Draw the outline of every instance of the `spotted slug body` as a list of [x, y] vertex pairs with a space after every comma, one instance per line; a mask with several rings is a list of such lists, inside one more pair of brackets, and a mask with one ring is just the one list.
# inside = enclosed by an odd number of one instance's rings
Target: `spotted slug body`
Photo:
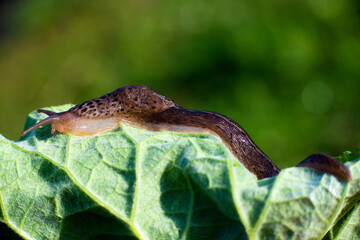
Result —
[[75, 106], [68, 111], [73, 113], [80, 117], [95, 118], [103, 118], [126, 115], [146, 115], [161, 112], [172, 107], [179, 107], [174, 101], [144, 86], [128, 86], [117, 89], [113, 92], [96, 99], [90, 100]]
[[56, 113], [46, 110], [39, 109], [37, 110], [50, 116], [21, 133], [23, 136], [34, 129], [47, 123], [52, 123], [52, 133], [56, 132], [55, 131], [83, 136], [88, 136], [105, 132], [118, 126], [122, 122], [132, 123], [136, 124], [141, 116], [149, 115], [155, 113], [161, 112], [168, 108], [174, 107], [178, 107], [178, 105], [168, 98], [144, 86], [127, 86], [118, 89], [111, 93], [105, 95], [99, 98], [90, 100], [78, 105], [77, 105], [65, 112]]
[[[145, 86], [125, 86], [114, 91], [99, 98], [90, 100], [75, 106], [64, 112], [56, 113], [48, 110], [38, 109], [38, 112], [46, 113], [49, 117], [39, 122], [21, 133], [23, 136], [36, 128], [48, 123], [52, 124], [52, 133], [56, 132], [55, 131], [83, 136], [88, 136], [105, 132], [116, 127], [121, 123], [154, 131], [202, 132], [207, 133], [214, 134], [221, 138], [226, 145], [242, 164], [259, 179], [265, 178], [277, 175], [281, 170], [260, 150], [241, 126], [231, 119], [218, 113], [206, 111], [199, 111], [184, 109], [170, 99]], [[351, 181], [351, 175], [347, 167], [338, 161], [326, 155], [319, 156], [315, 154], [304, 160], [298, 167], [306, 167], [332, 174], [343, 180]]]

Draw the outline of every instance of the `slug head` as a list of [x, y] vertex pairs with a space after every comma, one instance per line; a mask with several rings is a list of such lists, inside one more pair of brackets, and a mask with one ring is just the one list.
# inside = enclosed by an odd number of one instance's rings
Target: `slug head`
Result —
[[48, 115], [50, 117], [48, 117], [25, 130], [20, 135], [24, 136], [31, 131], [46, 124], [50, 123], [52, 124], [52, 128], [51, 133], [53, 134], [56, 130], [60, 132], [65, 132], [63, 130], [67, 123], [76, 117], [74, 114], [67, 112], [56, 113], [48, 110], [41, 109], [37, 109], [38, 114], [39, 113], [44, 113]]
[[118, 126], [119, 123], [117, 117], [99, 118], [94, 118], [80, 117], [72, 112], [68, 111], [59, 113], [55, 113], [47, 110], [38, 109], [38, 112], [46, 113], [50, 116], [43, 120], [21, 133], [22, 137], [36, 128], [48, 123], [51, 123], [52, 127], [51, 133], [53, 134], [56, 130], [61, 133], [65, 133], [72, 134], [80, 136], [89, 136], [105, 132], [114, 128]]

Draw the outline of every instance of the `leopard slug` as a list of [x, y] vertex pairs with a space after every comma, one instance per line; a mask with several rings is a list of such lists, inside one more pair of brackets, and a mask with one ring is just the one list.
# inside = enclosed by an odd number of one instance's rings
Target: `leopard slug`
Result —
[[[51, 134], [55, 131], [83, 136], [89, 136], [105, 132], [116, 127], [121, 123], [154, 131], [199, 132], [214, 134], [221, 138], [225, 144], [243, 165], [259, 179], [275, 176], [281, 171], [260, 149], [252, 140], [242, 127], [230, 118], [215, 112], [190, 110], [181, 107], [170, 99], [145, 86], [136, 85], [134, 86], [125, 86], [114, 91], [99, 98], [90, 100], [75, 106], [64, 112], [56, 113], [48, 110], [38, 109], [38, 113], [44, 113], [49, 116], [21, 133], [24, 136], [31, 131], [47, 123], [51, 123], [52, 127]], [[332, 174], [343, 180], [351, 181], [351, 175], [349, 169], [340, 162], [324, 154], [313, 154], [297, 166], [311, 168], [318, 171]]]

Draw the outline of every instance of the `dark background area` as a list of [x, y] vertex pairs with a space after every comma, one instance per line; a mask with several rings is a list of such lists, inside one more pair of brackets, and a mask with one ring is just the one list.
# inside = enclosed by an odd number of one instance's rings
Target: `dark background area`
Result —
[[360, 89], [360, 2], [356, 0], [269, 1], [265, 0], [163, 1], [108, 1], [39, 0], [27, 1], [0, 1], [0, 133], [6, 137], [14, 140], [19, 139], [27, 113], [35, 109], [47, 106], [81, 102], [98, 97], [125, 85], [143, 84], [173, 99], [181, 106], [191, 109], [215, 111], [227, 115], [242, 125], [254, 140], [281, 168], [294, 165], [312, 153], [322, 152], [335, 156], [346, 150], [355, 151], [360, 145], [359, 99]]

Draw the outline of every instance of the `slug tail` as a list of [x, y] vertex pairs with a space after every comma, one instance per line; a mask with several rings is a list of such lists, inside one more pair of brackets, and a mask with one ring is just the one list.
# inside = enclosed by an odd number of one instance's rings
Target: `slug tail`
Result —
[[[31, 131], [37, 128], [46, 124], [54, 122], [56, 119], [57, 121], [57, 117], [54, 112], [39, 109], [38, 112], [42, 112], [48, 114], [48, 115], [51, 114], [50, 116], [43, 120], [39, 122], [27, 129], [22, 132], [21, 135], [24, 136], [30, 132]], [[39, 111], [40, 110], [42, 111]]]
[[346, 181], [351, 182], [352, 178], [351, 173], [347, 166], [344, 165], [344, 164], [337, 160], [325, 154], [319, 153], [315, 154], [313, 154], [297, 165], [297, 167], [307, 167], [319, 172], [331, 174], [340, 179]]

